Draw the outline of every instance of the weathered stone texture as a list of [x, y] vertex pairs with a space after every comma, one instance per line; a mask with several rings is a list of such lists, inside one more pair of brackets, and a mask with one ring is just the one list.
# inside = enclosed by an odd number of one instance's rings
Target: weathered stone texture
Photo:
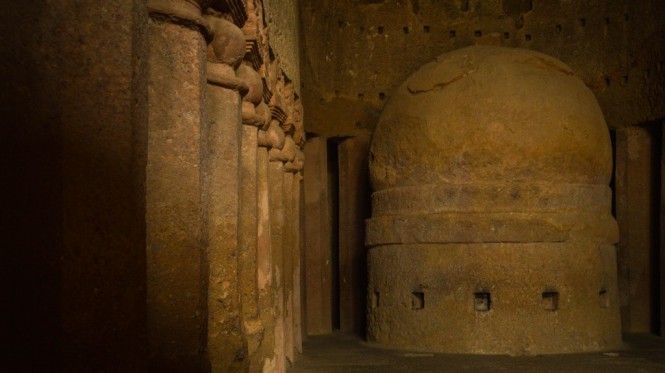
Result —
[[305, 207], [307, 211], [307, 218], [305, 222], [305, 240], [304, 245], [306, 253], [305, 264], [305, 294], [307, 314], [306, 323], [307, 335], [323, 334], [332, 332], [332, 275], [331, 260], [332, 250], [331, 245], [332, 223], [329, 212], [329, 197], [327, 171], [327, 150], [325, 138], [316, 137], [308, 139], [304, 150], [307, 161], [304, 167], [304, 180], [303, 184]]
[[602, 114], [590, 90], [560, 61], [533, 51], [476, 45], [445, 54], [418, 70], [401, 85], [384, 111], [372, 137], [370, 152], [370, 176], [374, 188], [372, 217], [367, 223], [369, 286], [368, 338], [382, 345], [450, 353], [521, 354], [567, 353], [618, 348], [621, 344], [615, 244], [618, 240], [618, 229], [611, 213], [611, 194], [608, 185], [611, 173], [611, 142]]
[[285, 314], [284, 301], [285, 293], [284, 282], [285, 284], [284, 255], [284, 201], [283, 164], [280, 160], [271, 158], [268, 167], [268, 183], [269, 187], [271, 250], [273, 278], [273, 304], [272, 306], [275, 317], [274, 332], [275, 343], [274, 344], [274, 352], [275, 366], [277, 371], [284, 371], [286, 366], [286, 357]]
[[611, 127], [622, 127], [665, 117], [665, 72], [663, 68], [665, 37], [665, 3], [659, 0], [639, 1], [624, 0], [618, 1], [442, 1], [421, 0], [394, 1], [317, 0], [301, 2], [303, 58], [302, 92], [309, 131], [324, 136], [350, 136], [371, 131], [376, 124], [381, 110], [399, 84], [418, 68], [443, 53], [474, 44], [491, 35], [504, 46], [526, 48], [551, 55], [569, 64], [595, 94]]
[[616, 214], [619, 225], [621, 238], [618, 245], [621, 308], [624, 331], [649, 333], [658, 331], [653, 329], [654, 320], [659, 315], [652, 314], [656, 300], [655, 293], [658, 285], [653, 279], [659, 267], [651, 262], [657, 255], [658, 248], [657, 235], [653, 235], [658, 228], [651, 223], [658, 214], [658, 207], [652, 203], [653, 196], [658, 193], [654, 179], [659, 171], [658, 161], [653, 157], [661, 139], [653, 137], [653, 127], [631, 127], [616, 130], [616, 171], [617, 205]]
[[258, 253], [258, 194], [257, 171], [257, 141], [258, 129], [253, 126], [243, 125], [241, 142], [240, 198], [240, 226], [238, 247], [240, 258], [240, 279], [241, 295], [244, 329], [248, 339], [248, 351], [250, 355], [250, 361], [253, 366], [260, 366], [263, 357], [258, 351], [263, 338], [265, 330], [260, 317], [259, 293], [260, 295], [258, 266], [259, 262]]
[[109, 1], [102, 4], [94, 1], [62, 2], [23, 1], [5, 3], [0, 18], [4, 27], [0, 37], [0, 76], [3, 82], [0, 92], [0, 112], [4, 121], [0, 133], [3, 211], [0, 222], [3, 239], [2, 262], [3, 284], [3, 344], [6, 348], [3, 371], [99, 371], [113, 363], [119, 370], [136, 371], [146, 369], [145, 282], [145, 233], [143, 187], [145, 174], [146, 98], [146, 72], [145, 68], [147, 15], [142, 11], [145, 1]]
[[270, 40], [271, 46], [280, 62], [280, 65], [286, 75], [293, 83], [296, 93], [300, 94], [300, 60], [299, 13], [298, 8], [300, 1], [284, 0], [265, 0], [263, 4], [266, 12], [264, 16], [270, 29], [279, 30], [275, 32], [271, 33]]
[[151, 20], [149, 28], [150, 51], [149, 86], [148, 158], [146, 176], [146, 195], [148, 306], [148, 320], [151, 356], [155, 369], [199, 370], [206, 364], [203, 358], [207, 318], [204, 279], [207, 271], [202, 244], [202, 215], [201, 170], [203, 159], [201, 152], [201, 133], [204, 122], [205, 72], [205, 41], [201, 32], [159, 20]]
[[241, 122], [240, 97], [238, 92], [208, 84], [207, 108], [208, 124], [205, 146], [206, 167], [204, 179], [205, 191], [206, 244], [209, 267], [208, 300], [208, 353], [213, 371], [241, 371], [247, 366], [247, 340], [243, 330], [239, 276], [239, 214], [240, 210], [238, 194], [240, 189], [240, 172], [239, 165], [241, 130]]
[[275, 299], [275, 280], [273, 267], [271, 213], [270, 214], [271, 199], [268, 174], [269, 166], [268, 150], [260, 146], [257, 153], [257, 183], [258, 195], [257, 199], [258, 217], [257, 268], [260, 316], [264, 329], [264, 334], [261, 347], [262, 355], [262, 361], [260, 366], [264, 372], [272, 372], [276, 368], [275, 349], [275, 334], [276, 314], [274, 305]]
[[365, 327], [367, 275], [366, 249], [364, 245], [365, 232], [363, 228], [365, 219], [370, 218], [370, 198], [368, 164], [369, 150], [369, 136], [359, 136], [342, 141], [338, 146], [339, 178], [339, 258], [340, 304], [340, 330], [345, 331], [353, 331], [357, 333], [364, 333]]

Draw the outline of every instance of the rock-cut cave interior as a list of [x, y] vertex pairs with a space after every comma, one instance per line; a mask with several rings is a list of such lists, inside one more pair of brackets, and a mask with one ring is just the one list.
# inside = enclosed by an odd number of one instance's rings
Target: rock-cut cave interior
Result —
[[1, 39], [2, 177], [3, 350], [7, 355], [0, 370], [10, 372], [258, 372], [264, 373], [347, 372], [665, 372], [665, 3], [661, 0], [120, 0], [26, 1], [3, 3]]

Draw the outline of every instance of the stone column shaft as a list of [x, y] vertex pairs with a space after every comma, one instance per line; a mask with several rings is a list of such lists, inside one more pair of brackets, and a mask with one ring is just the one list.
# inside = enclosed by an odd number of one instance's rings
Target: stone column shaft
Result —
[[256, 354], [263, 334], [263, 327], [259, 314], [259, 305], [258, 270], [257, 265], [258, 255], [257, 251], [258, 239], [258, 201], [257, 168], [257, 138], [258, 130], [255, 126], [242, 125], [242, 132], [240, 167], [240, 230], [239, 234], [240, 276], [242, 308], [244, 323], [244, 328], [248, 338], [248, 348], [252, 365], [260, 364], [261, 356], [257, 356], [260, 361], [255, 361], [251, 358]]
[[247, 353], [246, 339], [243, 334], [238, 276], [238, 223], [239, 209], [238, 196], [240, 175], [239, 170], [240, 132], [240, 96], [238, 92], [210, 84], [208, 88], [208, 112], [209, 116], [206, 149], [206, 163], [205, 188], [207, 241], [209, 269], [208, 306], [208, 346], [211, 364], [213, 371], [239, 371], [244, 366], [243, 361]]
[[206, 263], [201, 243], [202, 222], [201, 215], [201, 130], [204, 116], [205, 82], [205, 36], [198, 30], [181, 26], [182, 22], [195, 22], [199, 19], [169, 18], [171, 14], [154, 10], [153, 4], [161, 5], [161, 1], [152, 1], [151, 6], [151, 18], [149, 27], [148, 150], [146, 173], [146, 215], [148, 334], [152, 370], [200, 371], [206, 364], [204, 357], [206, 321], [205, 282]]
[[300, 238], [301, 232], [301, 210], [300, 206], [301, 196], [301, 185], [302, 177], [300, 173], [295, 173], [292, 187], [293, 221], [293, 236], [294, 240], [293, 245], [293, 302], [293, 325], [294, 345], [295, 351], [302, 354], [302, 345], [303, 337], [302, 333], [303, 311], [302, 272], [301, 260], [302, 256], [302, 242]]
[[307, 140], [305, 148], [305, 158], [307, 162], [304, 167], [304, 178], [305, 220], [306, 284], [307, 330], [307, 335], [327, 334], [332, 332], [332, 301], [331, 234], [331, 229], [328, 182], [327, 171], [327, 146], [325, 138], [312, 138]]
[[294, 322], [293, 313], [294, 303], [293, 290], [294, 283], [293, 279], [294, 267], [294, 254], [295, 249], [293, 232], [294, 226], [292, 195], [293, 189], [293, 174], [289, 172], [284, 172], [283, 175], [284, 231], [283, 237], [284, 295], [283, 301], [284, 305], [284, 323], [285, 343], [284, 347], [286, 357], [291, 363], [295, 363], [294, 348], [294, 331], [293, 324]]
[[259, 316], [257, 256], [258, 225], [257, 188], [257, 163], [258, 127], [267, 127], [270, 122], [270, 111], [268, 107], [263, 101], [263, 82], [256, 71], [248, 63], [244, 63], [238, 69], [238, 76], [248, 84], [249, 92], [243, 97], [242, 110], [242, 130], [240, 166], [240, 219], [238, 248], [239, 254], [239, 272], [241, 303], [244, 331], [247, 337], [250, 366], [250, 371], [261, 371], [263, 357], [260, 349], [264, 333], [264, 327]]
[[274, 355], [275, 349], [275, 298], [273, 262], [272, 254], [271, 213], [271, 206], [269, 188], [269, 163], [268, 149], [260, 146], [257, 150], [257, 188], [258, 192], [257, 201], [258, 212], [257, 255], [258, 299], [261, 319], [264, 329], [264, 334], [261, 347], [261, 352], [264, 357], [262, 363], [263, 371], [271, 372], [275, 371], [276, 360]]
[[292, 325], [291, 330], [293, 355], [296, 359], [296, 353], [302, 353], [302, 312], [301, 271], [301, 250], [300, 231], [301, 227], [300, 214], [300, 183], [302, 179], [300, 172], [303, 166], [304, 159], [304, 155], [295, 145], [295, 156], [293, 160], [286, 163], [285, 168], [289, 176], [285, 175], [285, 195], [291, 211], [287, 213], [289, 223], [288, 227], [290, 254], [290, 261], [291, 283], [289, 289], [292, 293], [291, 300], [286, 304], [291, 306], [291, 314], [290, 321]]
[[240, 240], [239, 232], [241, 228], [239, 218], [241, 211], [239, 196], [241, 181], [240, 158], [242, 117], [241, 94], [246, 95], [249, 89], [246, 83], [237, 77], [235, 71], [244, 53], [244, 38], [241, 30], [230, 22], [216, 17], [207, 17], [215, 32], [215, 36], [208, 49], [207, 121], [204, 136], [204, 198], [205, 242], [207, 249], [209, 265], [208, 280], [208, 309], [207, 348], [212, 372], [245, 372], [249, 366], [247, 340], [244, 332], [239, 279]]
[[277, 371], [285, 371], [285, 358], [284, 303], [284, 262], [283, 245], [284, 211], [283, 188], [283, 162], [271, 159], [268, 168], [268, 180], [270, 196], [270, 208], [271, 256], [273, 260], [274, 285], [273, 294], [275, 317], [275, 323], [274, 334], [275, 338], [274, 353]]
[[364, 323], [366, 310], [367, 268], [366, 249], [364, 243], [364, 220], [370, 217], [370, 198], [368, 164], [369, 144], [369, 136], [360, 136], [344, 140], [339, 145], [338, 161], [339, 165], [339, 261], [340, 295], [340, 330], [364, 333], [365, 327]]
[[281, 320], [284, 326], [284, 343], [282, 347], [286, 357], [292, 365], [295, 361], [293, 326], [293, 258], [294, 242], [292, 192], [293, 175], [291, 165], [295, 158], [296, 154], [296, 145], [291, 136], [285, 138], [284, 146], [282, 149], [272, 148], [269, 153], [271, 157], [271, 163], [282, 162], [280, 168], [283, 174], [275, 181], [282, 184], [281, 194], [276, 198], [281, 199], [281, 209], [283, 213], [281, 231], [281, 265], [280, 275], [282, 288], [281, 292], [282, 306]]
[[616, 215], [620, 231], [620, 241], [618, 245], [619, 282], [620, 286], [621, 312], [623, 330], [633, 332], [652, 332], [651, 327], [654, 318], [652, 314], [654, 285], [653, 279], [655, 266], [651, 265], [652, 251], [657, 244], [653, 241], [652, 229], [659, 229], [650, 223], [657, 207], [652, 205], [652, 198], [655, 194], [652, 183], [654, 168], [651, 154], [657, 140], [652, 139], [648, 128], [640, 127], [629, 127], [617, 130], [616, 147]]

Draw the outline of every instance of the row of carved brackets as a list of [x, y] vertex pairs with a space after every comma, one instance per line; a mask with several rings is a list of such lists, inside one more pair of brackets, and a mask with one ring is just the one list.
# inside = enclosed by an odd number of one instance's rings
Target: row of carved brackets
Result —
[[[243, 123], [251, 125], [256, 125], [262, 129], [259, 133], [259, 145], [271, 148], [271, 158], [285, 162], [285, 172], [300, 172], [304, 163], [304, 156], [302, 149], [305, 143], [305, 136], [301, 102], [291, 81], [283, 70], [270, 45], [268, 27], [265, 22], [263, 2], [259, 0], [218, 0], [211, 2], [208, 12], [224, 18], [241, 28], [245, 39], [245, 53], [242, 64], [237, 71], [238, 76], [247, 82], [250, 89], [243, 99]], [[280, 140], [273, 125], [279, 127], [285, 135], [285, 140]], [[265, 104], [270, 113], [268, 120]]]
[[[262, 0], [148, 0], [148, 11], [152, 18], [171, 22], [200, 31], [209, 43], [207, 51], [208, 58], [207, 77], [209, 83], [238, 91], [243, 97], [243, 124], [256, 126], [260, 128], [259, 134], [266, 138], [273, 138], [265, 135], [271, 126], [277, 126], [286, 137], [285, 141], [270, 142], [262, 145], [271, 148], [274, 157], [278, 150], [287, 153], [276, 157], [290, 165], [284, 169], [298, 169], [290, 172], [298, 172], [302, 167], [304, 157], [301, 150], [305, 143], [305, 134], [303, 125], [302, 106], [291, 81], [283, 71], [269, 44], [268, 28], [265, 22], [263, 4]], [[291, 142], [295, 145], [293, 151], [285, 149]]]

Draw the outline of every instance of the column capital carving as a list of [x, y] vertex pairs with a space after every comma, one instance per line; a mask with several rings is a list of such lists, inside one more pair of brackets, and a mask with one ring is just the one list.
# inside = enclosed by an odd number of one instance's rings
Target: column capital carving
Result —
[[243, 97], [242, 108], [242, 118], [243, 124], [256, 126], [259, 127], [264, 127], [266, 124], [265, 112], [259, 113], [257, 110], [263, 102], [263, 82], [258, 73], [251, 67], [245, 63], [239, 66], [237, 70], [237, 76], [245, 82], [249, 88], [248, 93]]
[[224, 19], [212, 16], [206, 16], [206, 20], [211, 26], [214, 33], [214, 37], [208, 48], [207, 80], [211, 84], [218, 85], [222, 87], [239, 91], [243, 95], [247, 94], [249, 88], [246, 82], [236, 76], [235, 70], [241, 63], [244, 53], [244, 36], [241, 30], [232, 23]]
[[236, 77], [234, 71], [230, 66], [218, 63], [207, 62], [207, 80], [209, 84], [217, 85], [229, 89], [238, 91], [241, 95], [245, 95], [249, 89], [246, 83], [242, 80]]
[[260, 104], [256, 107], [256, 112], [262, 119], [263, 120], [260, 126], [259, 126], [261, 130], [267, 130], [272, 120], [272, 116], [270, 110], [270, 109], [266, 103], [262, 100]]
[[237, 77], [245, 81], [249, 88], [249, 92], [243, 97], [243, 101], [249, 102], [255, 106], [261, 102], [263, 98], [263, 84], [262, 80], [257, 72], [251, 67], [246, 64], [241, 64], [236, 71]]
[[297, 148], [291, 136], [287, 136], [284, 143], [284, 147], [282, 149], [274, 148], [269, 149], [269, 155], [270, 161], [278, 161], [286, 163], [291, 162], [295, 159], [296, 155], [296, 150]]
[[208, 62], [221, 63], [231, 66], [235, 69], [239, 67], [242, 60], [245, 54], [245, 39], [242, 30], [232, 23], [222, 18], [214, 16], [206, 16], [205, 18], [211, 26], [214, 33], [214, 38], [208, 48]]
[[258, 136], [258, 145], [262, 147], [282, 149], [285, 144], [285, 135], [275, 120], [272, 120], [267, 130], [263, 130], [259, 131]]
[[170, 22], [194, 29], [202, 33], [208, 42], [212, 40], [213, 32], [211, 26], [208, 22], [202, 15], [202, 6], [207, 2], [204, 0], [199, 1], [189, 0], [149, 0], [147, 5], [149, 14], [152, 18]]
[[298, 173], [303, 169], [305, 157], [303, 152], [299, 149], [296, 148], [295, 156], [294, 160], [291, 161], [286, 163], [284, 167], [285, 171], [288, 172], [294, 173]]

